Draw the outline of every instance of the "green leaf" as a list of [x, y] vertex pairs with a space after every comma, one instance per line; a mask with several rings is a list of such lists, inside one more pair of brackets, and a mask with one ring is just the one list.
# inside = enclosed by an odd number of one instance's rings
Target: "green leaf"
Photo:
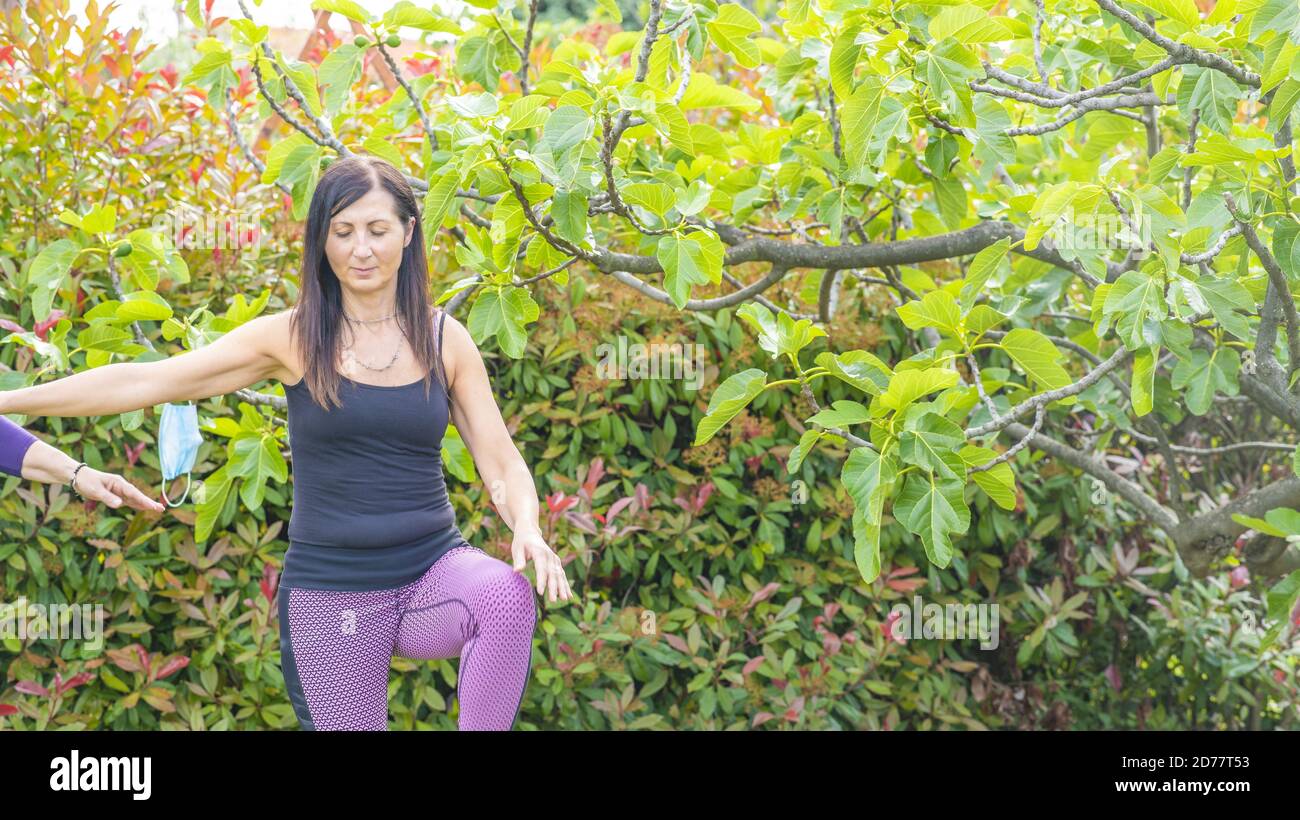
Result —
[[799, 441], [791, 450], [787, 462], [787, 473], [792, 474], [797, 472], [805, 459], [815, 445], [826, 433], [821, 430], [811, 428], [804, 431]]
[[312, 11], [324, 10], [338, 13], [349, 19], [363, 24], [372, 22], [373, 18], [369, 12], [353, 0], [314, 0], [311, 6]]
[[[1003, 462], [987, 470], [969, 473], [969, 478], [999, 506], [1009, 511], [1015, 511], [1017, 497], [1014, 473], [1009, 463]], [[959, 455], [966, 464], [972, 467], [983, 465], [997, 458], [997, 453], [988, 448], [968, 444], [959, 451]]]
[[281, 483], [287, 480], [287, 465], [272, 435], [243, 434], [234, 438], [231, 443], [232, 456], [228, 465], [232, 476], [245, 479], [240, 488], [240, 496], [246, 508], [253, 509], [260, 507], [266, 482], [273, 477]]
[[692, 73], [688, 88], [680, 104], [682, 111], [704, 108], [714, 108], [718, 107], [735, 109], [740, 112], [754, 112], [763, 106], [761, 101], [739, 90], [718, 83], [711, 75], [704, 73]]
[[28, 286], [31, 292], [33, 316], [37, 322], [44, 322], [49, 317], [54, 296], [61, 287], [80, 249], [72, 240], [66, 238], [57, 240], [44, 248], [37, 256], [28, 272]]
[[856, 41], [861, 26], [851, 26], [835, 37], [831, 45], [828, 64], [832, 88], [835, 95], [841, 100], [847, 99], [853, 91], [853, 78], [862, 48]]
[[963, 496], [964, 481], [956, 480], [937, 480], [931, 473], [913, 472], [907, 476], [901, 494], [894, 500], [893, 515], [907, 530], [921, 537], [928, 559], [939, 568], [946, 568], [952, 560], [952, 535], [965, 533], [970, 524], [970, 515]]
[[900, 413], [917, 399], [932, 392], [952, 387], [959, 381], [959, 376], [955, 371], [944, 369], [933, 368], [924, 370], [909, 370], [895, 372], [891, 378], [887, 390], [879, 399], [881, 405]]
[[477, 81], [488, 93], [497, 90], [500, 79], [500, 69], [497, 65], [498, 52], [495, 43], [489, 38], [479, 34], [462, 40], [457, 53], [455, 70], [458, 75], [467, 79]]
[[197, 515], [195, 525], [195, 541], [201, 544], [206, 542], [212, 531], [214, 526], [224, 507], [232, 485], [233, 479], [229, 472], [229, 463], [216, 470], [204, 480], [201, 493], [196, 498]]
[[851, 451], [842, 468], [840, 480], [854, 502], [855, 561], [864, 580], [869, 583], [875, 580], [880, 572], [879, 538], [885, 500], [897, 477], [897, 465], [891, 454], [882, 455], [867, 447], [858, 447]]
[[972, 128], [976, 126], [969, 81], [978, 78], [981, 70], [979, 61], [971, 51], [952, 37], [947, 37], [920, 56], [924, 66], [922, 75], [930, 91], [949, 113], [951, 119], [959, 125]]
[[154, 290], [161, 280], [169, 279], [178, 284], [189, 283], [189, 272], [183, 256], [175, 246], [172, 237], [163, 232], [146, 229], [138, 229], [130, 232], [126, 238], [133, 244], [133, 252], [122, 261], [133, 282], [141, 289]]
[[1069, 385], [1072, 381], [1070, 375], [1059, 363], [1063, 356], [1052, 341], [1038, 331], [1027, 328], [1015, 328], [1002, 338], [1000, 345], [1041, 390], [1054, 390]]
[[333, 117], [340, 111], [348, 98], [353, 84], [361, 77], [363, 59], [365, 50], [352, 43], [344, 43], [339, 45], [327, 55], [321, 63], [318, 70], [319, 82], [324, 88], [324, 110], [328, 116]]
[[432, 179], [425, 196], [423, 206], [422, 229], [427, 241], [436, 236], [454, 201], [459, 181], [459, 175], [454, 167], [449, 167]]
[[1252, 517], [1237, 513], [1232, 513], [1231, 517], [1233, 521], [1243, 526], [1257, 531], [1266, 535], [1283, 538], [1289, 535], [1287, 531], [1274, 525], [1268, 521]]
[[217, 47], [207, 50], [193, 66], [182, 80], [182, 85], [195, 85], [206, 90], [208, 100], [221, 100], [225, 98], [226, 90], [236, 86], [239, 80], [232, 67], [232, 53], [219, 43]]
[[1154, 381], [1157, 356], [1159, 348], [1142, 348], [1134, 355], [1133, 371], [1131, 387], [1131, 400], [1135, 415], [1140, 417], [1150, 413], [1153, 407], [1154, 393]]
[[757, 368], [752, 368], [728, 377], [713, 393], [704, 417], [700, 420], [692, 446], [698, 446], [707, 442], [724, 426], [752, 401], [763, 389], [766, 384], [766, 372]]
[[[1217, 70], [1197, 67], [1185, 68], [1186, 75], [1180, 85], [1180, 108], [1187, 117], [1192, 110], [1199, 109], [1201, 122], [1216, 132], [1226, 135], [1230, 134], [1232, 120], [1236, 112], [1238, 100], [1243, 97], [1241, 89], [1231, 78]], [[1186, 103], [1182, 103], [1182, 89], [1190, 85], [1191, 91]]]
[[444, 99], [446, 103], [454, 112], [462, 117], [470, 119], [495, 115], [499, 109], [499, 104], [496, 96], [486, 92], [473, 92], [455, 96], [449, 96]]
[[754, 68], [759, 64], [760, 55], [757, 45], [747, 38], [761, 30], [761, 25], [756, 17], [744, 7], [735, 2], [719, 6], [717, 18], [705, 24], [711, 38], [724, 52], [731, 55], [741, 65], [747, 68]]
[[1250, 36], [1252, 40], [1260, 39], [1266, 32], [1273, 31], [1289, 36], [1300, 32], [1300, 7], [1292, 0], [1267, 0], [1255, 13], [1250, 25]]
[[683, 309], [690, 297], [691, 285], [717, 284], [721, 279], [724, 251], [721, 240], [710, 231], [697, 230], [687, 234], [668, 234], [660, 237], [656, 250], [656, 257], [664, 269], [665, 288], [679, 309]]
[[592, 135], [593, 123], [591, 116], [581, 108], [573, 105], [563, 105], [554, 110], [548, 118], [543, 128], [542, 138], [538, 144], [539, 148], [544, 147], [557, 155], [588, 139]]
[[553, 219], [555, 232], [560, 237], [578, 245], [586, 241], [588, 200], [584, 194], [577, 192], [556, 191], [553, 195], [550, 213]]
[[926, 412], [916, 419], [914, 425], [902, 432], [899, 438], [899, 451], [901, 459], [906, 463], [915, 465], [944, 479], [965, 479], [965, 465], [956, 451], [965, 444], [965, 435], [961, 428], [948, 419], [933, 412]]
[[974, 305], [965, 317], [966, 329], [977, 339], [990, 329], [1008, 320], [1007, 316], [984, 304]]
[[929, 32], [932, 39], [937, 42], [949, 36], [963, 43], [992, 42], [1014, 39], [1014, 33], [998, 18], [990, 15], [988, 11], [972, 5], [950, 5], [939, 12], [929, 24]]
[[909, 329], [917, 330], [927, 327], [935, 327], [958, 339], [962, 338], [961, 323], [962, 325], [961, 311], [955, 299], [949, 292], [942, 290], [935, 290], [927, 293], [919, 300], [909, 302], [897, 307], [896, 312]]
[[1254, 337], [1251, 331], [1246, 315], [1255, 308], [1255, 300], [1245, 288], [1234, 279], [1207, 277], [1203, 276], [1195, 282], [1195, 286], [1207, 304], [1215, 319], [1231, 334], [1241, 340], [1252, 341]]
[[274, 184], [280, 177], [286, 160], [293, 151], [302, 146], [311, 145], [310, 139], [305, 135], [299, 132], [294, 132], [283, 139], [276, 141], [268, 150], [265, 165], [260, 181], [264, 184]]
[[828, 428], [845, 428], [850, 425], [867, 423], [871, 418], [866, 407], [857, 402], [842, 399], [833, 401], [832, 407], [823, 409], [806, 420], [810, 424], [815, 424]]
[[515, 287], [501, 288], [484, 288], [479, 291], [469, 316], [468, 327], [474, 339], [480, 343], [495, 335], [503, 352], [512, 359], [522, 358], [527, 340], [526, 325], [537, 320], [541, 310], [526, 289]]
[[551, 113], [550, 109], [544, 106], [548, 98], [543, 95], [533, 94], [515, 101], [511, 106], [509, 113], [509, 122], [506, 132], [543, 126]]
[[892, 371], [887, 364], [870, 352], [861, 350], [853, 350], [840, 354], [824, 351], [815, 356], [815, 364], [826, 368], [831, 375], [873, 396], [881, 394], [889, 385]]
[[1179, 360], [1172, 374], [1172, 387], [1176, 390], [1183, 390], [1187, 408], [1194, 415], [1204, 415], [1211, 408], [1216, 391], [1232, 397], [1238, 394], [1237, 374], [1240, 364], [1239, 354], [1233, 348], [1219, 347], [1210, 352], [1200, 348], [1192, 350], [1190, 358]]
[[163, 297], [150, 291], [138, 291], [127, 295], [117, 309], [116, 314], [119, 319], [130, 321], [144, 320], [153, 321], [160, 321], [170, 318], [173, 314], [173, 310]]
[[645, 208], [658, 216], [662, 218], [675, 206], [676, 197], [671, 187], [665, 184], [656, 182], [639, 182], [625, 185], [620, 193], [626, 202]]
[[770, 309], [760, 303], [748, 302], [736, 311], [736, 315], [750, 325], [758, 334], [759, 345], [775, 358], [795, 356], [814, 339], [826, 335], [825, 331], [807, 319], [794, 320], [791, 316], [783, 312], [774, 316]]
[[1200, 15], [1194, 0], [1137, 0], [1138, 4], [1145, 6], [1162, 15], [1178, 22], [1189, 29], [1194, 28], [1200, 23]]
[[960, 301], [962, 309], [969, 310], [974, 306], [975, 301], [984, 291], [986, 284], [1007, 256], [1010, 246], [1010, 238], [1004, 238], [982, 250], [971, 260], [960, 291]]
[[1275, 622], [1261, 640], [1261, 650], [1271, 645], [1287, 625], [1300, 597], [1300, 570], [1296, 570], [1270, 588], [1266, 595], [1268, 617]]
[[1119, 314], [1116, 329], [1125, 346], [1134, 351], [1160, 343], [1159, 322], [1167, 317], [1167, 309], [1160, 283], [1154, 278], [1134, 269], [1125, 273], [1115, 282], [1106, 295], [1103, 307], [1103, 314]]
[[463, 482], [470, 483], [479, 482], [472, 456], [455, 426], [448, 424], [441, 447], [442, 462], [448, 473]]
[[464, 31], [453, 22], [429, 10], [417, 7], [408, 0], [400, 0], [382, 17], [385, 27], [392, 32], [401, 27], [409, 27], [431, 32], [437, 32], [461, 35]]
[[[283, 69], [302, 94], [307, 104], [307, 108], [313, 116], [320, 116], [322, 112], [316, 69], [312, 64], [295, 60], [291, 61], [281, 60]], [[232, 79], [238, 79], [234, 77], [232, 71]], [[211, 94], [208, 99], [213, 99]]]
[[680, 108], [669, 102], [661, 102], [656, 104], [652, 117], [656, 128], [667, 136], [672, 145], [686, 154], [694, 156], [696, 151], [690, 129], [691, 125]]
[[116, 207], [112, 205], [95, 205], [90, 210], [81, 220], [81, 229], [87, 233], [94, 235], [112, 232], [116, 226]]
[[868, 164], [868, 153], [879, 122], [884, 112], [885, 89], [880, 77], [868, 76], [844, 103], [840, 111], [840, 118], [845, 159], [851, 169]]
[[133, 356], [143, 352], [147, 348], [132, 341], [132, 335], [124, 329], [106, 324], [94, 324], [78, 334], [77, 339], [78, 346], [88, 350], [97, 350], [109, 353], [119, 353], [124, 355]]

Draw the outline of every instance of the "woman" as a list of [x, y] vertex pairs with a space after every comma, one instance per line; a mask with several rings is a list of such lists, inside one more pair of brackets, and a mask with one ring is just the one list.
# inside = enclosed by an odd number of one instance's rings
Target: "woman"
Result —
[[[512, 729], [531, 673], [531, 639], [539, 612], [524, 570], [529, 558], [536, 568], [536, 591], [553, 601], [572, 597], [560, 561], [539, 533], [537, 490], [494, 401], [482, 357], [463, 324], [430, 306], [426, 255], [417, 198], [401, 173], [378, 157], [361, 156], [337, 160], [323, 173], [311, 201], [305, 230], [300, 302], [293, 309], [249, 321], [204, 348], [152, 363], [118, 363], [0, 395], [0, 414], [105, 415], [171, 402], [221, 396], [272, 378], [285, 384], [295, 498], [279, 598], [282, 664], [291, 703], [304, 729], [387, 729], [387, 674], [392, 654], [415, 659], [461, 657], [458, 679], [459, 729]], [[443, 477], [439, 446], [448, 421], [455, 423], [486, 485], [504, 490], [499, 512], [513, 531], [512, 566], [465, 542], [455, 524]]]
[[122, 476], [98, 471], [40, 440], [28, 431], [0, 415], [0, 472], [50, 484], [67, 484], [83, 499], [100, 501], [115, 509], [125, 503], [134, 509], [160, 512], [166, 509], [162, 504], [147, 497]]

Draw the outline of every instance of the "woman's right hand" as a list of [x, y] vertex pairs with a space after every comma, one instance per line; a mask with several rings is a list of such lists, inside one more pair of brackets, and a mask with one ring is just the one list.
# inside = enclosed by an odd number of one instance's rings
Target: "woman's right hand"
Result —
[[147, 497], [121, 475], [107, 473], [85, 466], [78, 470], [75, 481], [75, 489], [88, 500], [100, 501], [112, 508], [119, 508], [123, 502], [136, 510], [161, 512], [166, 509], [163, 504]]

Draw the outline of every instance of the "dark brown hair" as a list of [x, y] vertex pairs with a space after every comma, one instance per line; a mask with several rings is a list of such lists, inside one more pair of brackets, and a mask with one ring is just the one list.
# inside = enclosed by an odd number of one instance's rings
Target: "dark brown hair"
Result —
[[404, 175], [389, 162], [368, 154], [334, 160], [321, 176], [310, 203], [305, 229], [301, 278], [301, 292], [291, 326], [293, 338], [304, 358], [304, 381], [315, 401], [328, 411], [330, 402], [342, 406], [337, 394], [341, 376], [335, 368], [340, 359], [344, 318], [340, 283], [326, 256], [325, 249], [331, 218], [380, 185], [391, 195], [405, 234], [406, 225], [414, 218], [413, 236], [404, 249], [399, 267], [396, 297], [398, 325], [423, 368], [426, 399], [431, 388], [431, 376], [441, 381], [440, 351], [436, 350], [429, 292], [429, 275], [418, 201]]

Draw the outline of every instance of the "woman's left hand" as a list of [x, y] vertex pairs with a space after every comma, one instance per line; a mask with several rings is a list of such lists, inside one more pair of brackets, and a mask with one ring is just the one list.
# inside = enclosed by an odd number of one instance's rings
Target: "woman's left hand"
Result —
[[539, 595], [548, 594], [550, 602], [571, 599], [572, 593], [560, 559], [549, 547], [538, 531], [533, 531], [515, 535], [512, 544], [512, 552], [515, 570], [521, 572], [525, 569], [528, 560], [533, 560], [536, 568], [537, 590]]

